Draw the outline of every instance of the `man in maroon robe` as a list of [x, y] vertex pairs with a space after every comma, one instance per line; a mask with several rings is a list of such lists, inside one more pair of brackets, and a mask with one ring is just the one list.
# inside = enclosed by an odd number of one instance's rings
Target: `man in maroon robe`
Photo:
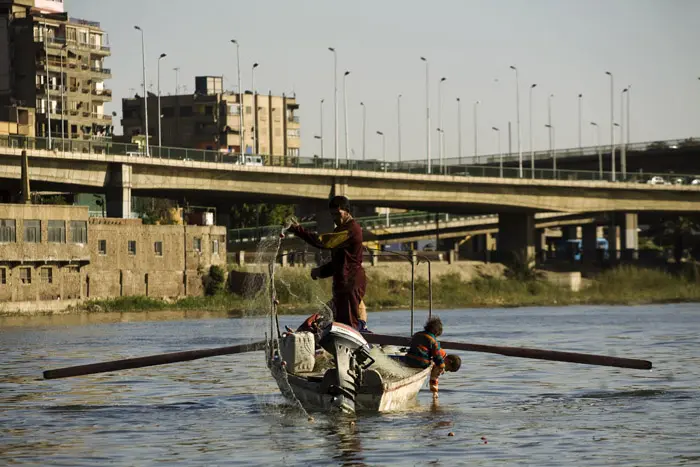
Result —
[[360, 305], [364, 296], [366, 288], [366, 276], [362, 266], [363, 250], [363, 236], [361, 226], [355, 221], [350, 213], [350, 204], [348, 198], [344, 196], [334, 196], [329, 203], [329, 210], [336, 226], [332, 233], [319, 234], [305, 229], [296, 222], [292, 223], [288, 230], [314, 247], [331, 250], [331, 261], [311, 270], [312, 279], [333, 277], [333, 302], [335, 314], [335, 320], [359, 330], [365, 329], [366, 324], [365, 320], [360, 320]]

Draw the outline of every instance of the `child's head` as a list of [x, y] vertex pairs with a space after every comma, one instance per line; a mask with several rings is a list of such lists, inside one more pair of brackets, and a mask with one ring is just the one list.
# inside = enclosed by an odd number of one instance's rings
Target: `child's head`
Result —
[[443, 330], [442, 323], [439, 317], [433, 317], [426, 321], [424, 328], [425, 332], [431, 333], [437, 337], [441, 335]]
[[457, 355], [453, 354], [449, 354], [444, 358], [445, 366], [445, 370], [451, 372], [455, 372], [459, 370], [461, 366], [461, 358]]

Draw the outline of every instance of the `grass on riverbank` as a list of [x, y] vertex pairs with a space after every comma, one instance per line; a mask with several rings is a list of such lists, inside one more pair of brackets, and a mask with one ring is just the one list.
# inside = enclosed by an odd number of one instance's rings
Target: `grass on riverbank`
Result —
[[[627, 266], [623, 266], [600, 273], [591, 279], [589, 285], [578, 293], [543, 280], [523, 280], [483, 277], [465, 283], [456, 272], [445, 274], [433, 280], [433, 307], [439, 308], [505, 307], [526, 306], [559, 306], [577, 304], [600, 304], [622, 305], [700, 301], [700, 282], [695, 275], [674, 274], [661, 270]], [[168, 301], [144, 297], [129, 297], [89, 301], [77, 311], [98, 312], [115, 312], [173, 310], [201, 310], [226, 312], [237, 315], [253, 315], [268, 312], [267, 291], [262, 289], [254, 299], [247, 299], [236, 294], [222, 293], [213, 296], [189, 297], [173, 301]], [[330, 281], [310, 281], [307, 270], [291, 268], [279, 272], [276, 278], [276, 288], [282, 314], [306, 314], [320, 310], [324, 302], [331, 298]], [[368, 272], [368, 288], [365, 299], [369, 311], [410, 307], [411, 293], [410, 281], [397, 280], [372, 270]], [[428, 307], [428, 280], [418, 279], [415, 288], [416, 308]]]

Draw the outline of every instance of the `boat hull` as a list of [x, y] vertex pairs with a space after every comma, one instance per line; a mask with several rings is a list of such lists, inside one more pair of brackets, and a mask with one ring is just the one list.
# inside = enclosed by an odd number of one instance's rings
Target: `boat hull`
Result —
[[[357, 411], [368, 412], [388, 412], [402, 410], [413, 404], [418, 393], [430, 375], [431, 366], [404, 378], [393, 381], [384, 382], [379, 378], [367, 378], [369, 381], [358, 388], [355, 404]], [[306, 410], [313, 410], [328, 411], [337, 409], [333, 403], [333, 396], [327, 393], [324, 378], [319, 375], [300, 375], [289, 373], [278, 364], [273, 363], [270, 369], [283, 395], [291, 401], [297, 400]]]

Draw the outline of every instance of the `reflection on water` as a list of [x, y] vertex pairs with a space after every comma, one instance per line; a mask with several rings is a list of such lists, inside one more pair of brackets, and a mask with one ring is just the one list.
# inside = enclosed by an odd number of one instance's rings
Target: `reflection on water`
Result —
[[[0, 318], [0, 458], [6, 464], [121, 465], [483, 465], [504, 464], [551, 465], [690, 465], [700, 460], [696, 437], [700, 429], [699, 367], [696, 363], [700, 317], [696, 304], [656, 307], [586, 308], [582, 307], [493, 310], [453, 310], [440, 312], [449, 340], [574, 351], [649, 359], [655, 363], [651, 372], [511, 358], [490, 354], [462, 353], [462, 370], [442, 376], [440, 397], [434, 402], [428, 389], [422, 391], [415, 406], [401, 412], [337, 417], [315, 412], [313, 421], [282, 399], [259, 351], [114, 373], [47, 381], [39, 378], [44, 369], [199, 348], [233, 345], [260, 337], [268, 325], [261, 319], [232, 319], [224, 314], [201, 312], [114, 313]], [[371, 313], [372, 329], [378, 332], [406, 334], [407, 312]], [[299, 317], [282, 317], [281, 324], [296, 327]]]

